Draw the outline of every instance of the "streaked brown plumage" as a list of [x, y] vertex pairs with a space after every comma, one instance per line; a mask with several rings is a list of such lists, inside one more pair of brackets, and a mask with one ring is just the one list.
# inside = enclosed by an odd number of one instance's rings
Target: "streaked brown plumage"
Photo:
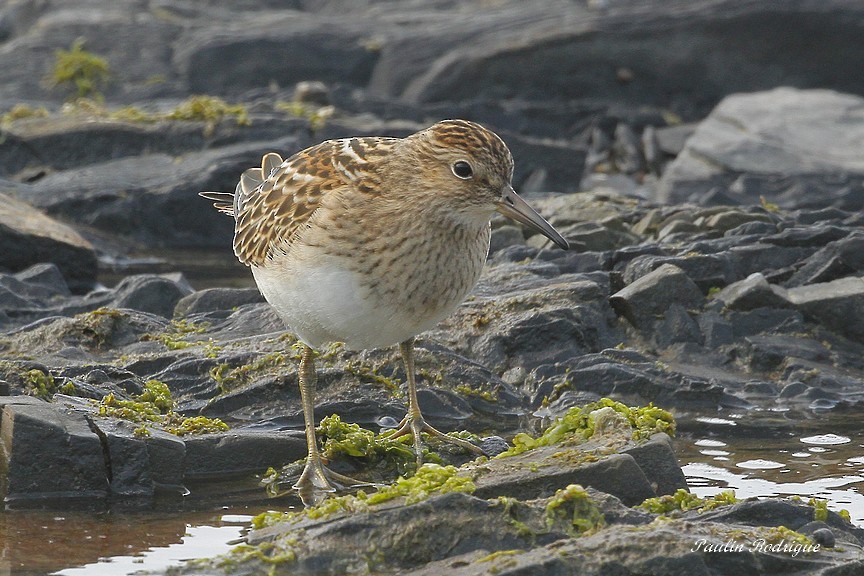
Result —
[[[245, 170], [234, 193], [201, 193], [221, 211], [235, 217], [234, 251], [240, 261], [250, 266], [259, 288], [289, 327], [307, 346], [299, 369], [309, 450], [307, 465], [296, 487], [303, 493], [331, 491], [334, 474], [322, 466], [315, 441], [312, 393], [316, 381], [311, 349], [335, 340], [355, 349], [376, 348], [399, 343], [406, 366], [409, 391], [409, 410], [396, 435], [413, 434], [419, 463], [422, 431], [441, 434], [424, 423], [416, 398], [413, 364], [413, 337], [435, 325], [458, 306], [478, 280], [489, 246], [491, 216], [498, 211], [539, 231], [566, 250], [567, 242], [513, 192], [511, 185], [513, 158], [501, 138], [477, 124], [462, 120], [446, 120], [405, 138], [352, 138], [328, 141], [299, 152], [285, 161], [276, 153], [265, 154], [260, 168]], [[471, 444], [444, 436], [448, 440], [477, 451]]]

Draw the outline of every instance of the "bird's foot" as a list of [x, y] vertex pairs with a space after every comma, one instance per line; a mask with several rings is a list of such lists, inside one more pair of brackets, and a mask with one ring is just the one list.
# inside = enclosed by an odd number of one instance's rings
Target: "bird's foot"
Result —
[[392, 439], [408, 435], [412, 436], [414, 440], [414, 448], [417, 459], [417, 467], [419, 468], [423, 462], [422, 456], [424, 447], [422, 439], [422, 433], [424, 432], [440, 440], [460, 447], [468, 451], [483, 455], [484, 453], [482, 449], [474, 444], [463, 439], [448, 435], [427, 424], [421, 414], [413, 415], [409, 413], [403, 419], [395, 430], [388, 437]]
[[307, 458], [305, 466], [300, 476], [293, 487], [297, 492], [305, 506], [313, 506], [319, 504], [330, 495], [338, 491], [348, 490], [363, 487], [375, 487], [373, 483], [360, 481], [333, 471], [324, 466], [320, 458]]

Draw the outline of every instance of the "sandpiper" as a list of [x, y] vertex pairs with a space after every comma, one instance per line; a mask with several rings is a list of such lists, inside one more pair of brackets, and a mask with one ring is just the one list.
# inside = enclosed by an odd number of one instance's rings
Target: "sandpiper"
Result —
[[295, 487], [303, 496], [332, 491], [340, 485], [354, 482], [324, 467], [316, 441], [313, 397], [316, 381], [313, 350], [329, 342], [343, 342], [347, 349], [372, 349], [399, 344], [408, 383], [409, 410], [393, 436], [412, 435], [419, 465], [422, 452], [422, 431], [479, 453], [474, 444], [442, 434], [425, 422], [417, 401], [413, 356], [414, 337], [431, 328], [454, 311], [478, 281], [490, 246], [490, 218], [497, 212], [538, 231], [566, 251], [569, 243], [516, 193], [512, 187], [513, 157], [500, 137], [476, 123], [463, 120], [445, 120], [405, 138], [359, 137], [327, 141], [299, 152], [284, 161], [276, 152], [264, 155], [260, 166], [244, 171], [234, 193], [201, 192], [219, 210], [235, 218], [234, 252], [241, 262], [250, 267], [261, 293], [303, 344], [298, 375], [308, 448], [306, 465]]

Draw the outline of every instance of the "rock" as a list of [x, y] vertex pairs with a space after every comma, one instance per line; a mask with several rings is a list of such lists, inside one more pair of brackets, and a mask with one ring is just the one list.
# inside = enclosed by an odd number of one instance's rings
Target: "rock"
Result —
[[816, 319], [828, 328], [860, 342], [864, 339], [864, 278], [856, 277], [848, 277], [829, 282], [791, 288], [787, 293], [790, 302], [805, 315]]
[[40, 263], [32, 266], [22, 271], [15, 274], [15, 278], [33, 287], [37, 286], [43, 288], [46, 294], [54, 296], [67, 296], [71, 295], [68, 285], [59, 268], [55, 263]]
[[173, 312], [173, 316], [181, 318], [196, 314], [220, 311], [231, 310], [247, 304], [265, 302], [257, 288], [208, 288], [183, 296], [177, 303]]
[[509, 246], [522, 245], [525, 241], [522, 229], [514, 225], [503, 225], [493, 230], [491, 238], [489, 253], [493, 254]]
[[864, 273], [864, 236], [861, 232], [855, 231], [848, 236], [829, 243], [807, 259], [785, 284], [788, 287], [800, 286], [828, 282], [847, 276]]
[[662, 316], [673, 303], [689, 308], [701, 307], [704, 297], [696, 284], [679, 268], [671, 264], [664, 264], [655, 270], [637, 279], [610, 297], [610, 303], [615, 310], [637, 328], [643, 329], [651, 327], [658, 316]]
[[676, 303], [672, 303], [665, 313], [662, 322], [658, 323], [656, 330], [656, 340], [660, 346], [667, 347], [673, 344], [685, 342], [691, 342], [701, 344], [703, 341], [699, 326], [684, 307]]
[[119, 496], [151, 497], [158, 493], [171, 492], [179, 495], [185, 492], [183, 485], [186, 468], [184, 464], [186, 449], [184, 442], [176, 436], [156, 429], [149, 429], [146, 435], [137, 435], [134, 430], [139, 426], [128, 421], [111, 418], [93, 418], [89, 421], [99, 433], [105, 446], [105, 451], [110, 472], [110, 491], [112, 495]]
[[[272, 83], [283, 86], [292, 86], [301, 81], [342, 82], [362, 86], [368, 83], [381, 52], [371, 45], [369, 20], [358, 14], [351, 18], [316, 15], [295, 11], [278, 11], [267, 13], [250, 11], [233, 14], [231, 20], [220, 22], [215, 26], [199, 27], [189, 30], [179, 40], [174, 62], [192, 93], [215, 93], [236, 92], [238, 87], [266, 87]], [[250, 58], [259, 64], [249, 67]], [[287, 62], [284, 54], [293, 54]]]
[[[851, 152], [854, 142], [864, 139], [864, 131], [854, 120], [864, 101], [861, 97], [825, 90], [799, 90], [791, 88], [777, 88], [770, 91], [727, 96], [698, 127], [676, 159], [671, 163], [661, 179], [658, 188], [658, 198], [661, 202], [672, 203], [690, 200], [699, 203], [701, 197], [714, 187], [729, 188], [743, 173], [751, 179], [748, 188], [735, 194], [739, 203], [758, 203], [761, 196], [768, 201], [778, 201], [781, 190], [777, 190], [776, 182], [780, 177], [787, 188], [793, 183], [805, 183], [812, 188], [806, 192], [810, 199], [822, 198], [823, 206], [830, 205], [833, 194], [842, 187], [864, 181], [864, 161]], [[795, 200], [787, 199], [784, 205], [788, 205], [800, 199], [800, 195]]]
[[58, 498], [104, 498], [108, 495], [109, 482], [100, 439], [90, 427], [86, 418], [81, 414], [59, 408], [55, 405], [34, 398], [9, 396], [0, 398], [0, 438], [3, 448], [0, 462], [4, 475], [4, 497], [6, 501]]
[[61, 271], [69, 287], [76, 291], [82, 291], [89, 288], [96, 282], [96, 257], [91, 245], [73, 229], [55, 220], [17, 200], [0, 194], [0, 267], [11, 271], [18, 272], [39, 263], [52, 262]]
[[189, 295], [192, 291], [188, 286], [162, 277], [150, 275], [139, 275], [125, 278], [115, 289], [115, 295], [110, 307], [117, 308], [128, 308], [169, 318], [173, 316], [175, 306], [185, 296]]
[[259, 161], [264, 152], [279, 151], [286, 155], [299, 150], [307, 142], [294, 136], [284, 136], [278, 139], [237, 144], [185, 155], [178, 160], [171, 156], [157, 153], [102, 162], [94, 165], [53, 173], [30, 185], [22, 185], [18, 192], [20, 197], [51, 214], [119, 236], [145, 242], [151, 247], [174, 246], [230, 245], [234, 222], [212, 209], [197, 193], [203, 190], [233, 190], [242, 171]]
[[186, 454], [184, 476], [188, 479], [210, 479], [254, 473], [261, 473], [269, 467], [277, 467], [304, 458], [306, 454], [306, 441], [303, 433], [269, 431], [263, 430], [236, 429], [229, 432], [192, 436], [185, 438]]
[[786, 291], [781, 287], [769, 284], [763, 275], [759, 273], [755, 273], [742, 280], [729, 285], [716, 294], [715, 298], [724, 303], [727, 308], [738, 310], [749, 310], [757, 308], [782, 308], [791, 307]]

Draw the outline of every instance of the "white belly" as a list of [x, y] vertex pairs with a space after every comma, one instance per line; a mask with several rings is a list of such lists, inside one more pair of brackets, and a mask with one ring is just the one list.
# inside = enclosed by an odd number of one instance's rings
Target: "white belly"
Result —
[[385, 306], [378, 299], [371, 297], [354, 272], [331, 264], [311, 265], [307, 263], [300, 272], [281, 267], [252, 267], [253, 274], [261, 292], [291, 330], [310, 347], [319, 348], [327, 342], [342, 341], [348, 349], [366, 349], [387, 347], [405, 340], [431, 328], [454, 310], [464, 297], [464, 293], [445, 305], [422, 313], [411, 312], [392, 302]]

